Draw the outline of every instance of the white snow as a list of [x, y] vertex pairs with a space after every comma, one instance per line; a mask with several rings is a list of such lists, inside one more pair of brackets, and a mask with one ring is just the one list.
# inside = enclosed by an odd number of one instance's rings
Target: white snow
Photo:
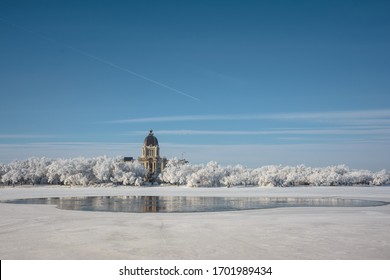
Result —
[[[46, 205], [21, 205], [0, 203], [0, 259], [390, 259], [390, 206], [352, 208], [282, 208], [229, 212], [201, 213], [124, 213], [90, 212], [62, 210]], [[41, 186], [40, 187], [0, 188], [0, 200], [19, 198], [68, 196], [121, 195], [150, 195], [231, 196], [338, 197], [378, 200], [390, 202], [390, 187], [317, 187], [263, 188], [256, 187], [212, 188], [166, 187], [75, 187]]]

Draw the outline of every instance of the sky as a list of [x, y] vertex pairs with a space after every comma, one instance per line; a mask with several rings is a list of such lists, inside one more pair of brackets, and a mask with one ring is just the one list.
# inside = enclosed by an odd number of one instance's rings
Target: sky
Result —
[[345, 164], [352, 168], [378, 170], [390, 168], [390, 1], [313, 1], [265, 1], [202, 1], [39, 1], [1, 0], [0, 6], [0, 162], [5, 163], [34, 156], [58, 157], [95, 156], [140, 156], [143, 141], [151, 128], [159, 141], [161, 156], [185, 158], [192, 163], [205, 163], [214, 160], [223, 165], [238, 164], [254, 167], [272, 164], [322, 166]]

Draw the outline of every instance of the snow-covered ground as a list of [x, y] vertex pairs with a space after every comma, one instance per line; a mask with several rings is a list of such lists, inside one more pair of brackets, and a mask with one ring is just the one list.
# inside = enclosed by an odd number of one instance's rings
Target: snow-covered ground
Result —
[[[21, 205], [0, 203], [0, 259], [386, 259], [390, 259], [390, 205], [377, 207], [319, 208], [282, 208], [229, 212], [199, 213], [125, 213], [91, 212], [61, 210], [49, 205]], [[385, 201], [390, 202], [390, 187], [318, 187], [262, 188], [256, 187], [212, 188], [162, 187], [89, 187], [29, 186], [31, 187], [0, 188], [0, 200], [20, 198], [71, 196], [122, 195], [245, 196], [300, 197], [331, 197], [354, 198]]]

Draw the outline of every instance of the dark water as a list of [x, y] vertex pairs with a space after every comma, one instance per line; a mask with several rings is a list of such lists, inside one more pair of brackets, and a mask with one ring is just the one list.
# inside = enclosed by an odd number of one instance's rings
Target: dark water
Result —
[[247, 197], [196, 197], [174, 196], [98, 196], [94, 197], [64, 197], [42, 198], [19, 199], [2, 201], [3, 203], [24, 204], [40, 204], [57, 205], [58, 208], [69, 210], [94, 211], [119, 212], [134, 212], [138, 213], [153, 212], [206, 212], [229, 211], [260, 209], [283, 207], [353, 207], [380, 206], [388, 204], [387, 202], [363, 200], [334, 198], [303, 198]]

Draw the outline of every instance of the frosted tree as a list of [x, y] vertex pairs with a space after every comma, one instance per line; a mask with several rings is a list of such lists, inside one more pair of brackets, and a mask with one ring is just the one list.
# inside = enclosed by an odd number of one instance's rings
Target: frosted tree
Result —
[[113, 175], [114, 160], [106, 157], [99, 157], [94, 159], [94, 164], [92, 168], [92, 171], [94, 176], [96, 180], [96, 182], [103, 183], [107, 183], [111, 182], [111, 177], [112, 179]]
[[59, 171], [60, 178], [60, 182], [66, 185], [88, 185], [98, 183], [94, 175], [93, 170], [93, 166], [96, 160], [94, 159], [90, 159], [82, 157], [78, 157], [78, 158], [62, 160], [62, 165]]
[[0, 164], [0, 182], [4, 183], [8, 183], [7, 182], [6, 180], [3, 180], [3, 176], [9, 172], [10, 168], [8, 165], [1, 163]]
[[210, 162], [205, 165], [207, 166], [201, 166], [198, 170], [191, 174], [188, 180], [188, 185], [191, 187], [217, 187], [221, 185], [222, 178], [224, 177], [225, 173], [225, 169], [220, 167], [217, 162], [213, 161]]
[[390, 185], [390, 172], [385, 170], [381, 170], [373, 175], [370, 184], [373, 185], [379, 186], [382, 185]]
[[162, 182], [174, 185], [186, 185], [190, 175], [198, 169], [197, 167], [189, 164], [182, 160], [176, 159], [178, 158], [174, 158], [170, 160], [169, 160], [166, 167], [164, 168], [162, 172], [159, 176], [159, 178]]
[[63, 184], [63, 182], [61, 180], [62, 176], [62, 172], [65, 161], [64, 159], [59, 159], [52, 161], [52, 162], [47, 168], [47, 179], [48, 183], [53, 184]]
[[143, 165], [137, 162], [123, 162], [119, 160], [113, 161], [112, 173], [112, 177], [110, 178], [111, 182], [116, 184], [131, 185], [138, 185], [138, 186], [143, 184], [143, 178], [145, 177], [146, 171]]
[[52, 162], [52, 160], [42, 157], [44, 158], [40, 158], [32, 157], [34, 158], [29, 158], [26, 162], [26, 170], [27, 168], [26, 175], [26, 181], [33, 184], [33, 185], [38, 184], [43, 184], [48, 183], [47, 173], [48, 171], [48, 167]]
[[8, 166], [8, 170], [2, 177], [2, 181], [3, 183], [12, 184], [22, 183], [25, 181], [27, 170], [24, 162], [20, 161], [12, 161]]
[[225, 186], [229, 187], [234, 186], [245, 185], [243, 186], [252, 185], [251, 174], [250, 170], [249, 170], [241, 165], [237, 165], [235, 166], [229, 166], [225, 168], [224, 176], [221, 179], [221, 183]]

